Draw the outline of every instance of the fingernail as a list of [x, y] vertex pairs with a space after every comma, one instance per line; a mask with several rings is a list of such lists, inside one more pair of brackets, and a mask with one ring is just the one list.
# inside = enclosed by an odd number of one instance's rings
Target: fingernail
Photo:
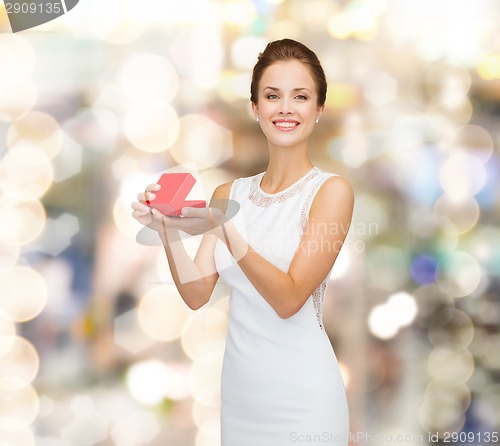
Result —
[[183, 215], [187, 215], [189, 214], [189, 210], [187, 208], [183, 208], [181, 211], [182, 216]]

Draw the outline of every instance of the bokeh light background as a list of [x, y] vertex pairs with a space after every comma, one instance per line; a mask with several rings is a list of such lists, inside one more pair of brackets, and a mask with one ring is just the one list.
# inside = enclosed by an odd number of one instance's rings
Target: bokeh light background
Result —
[[[200, 173], [205, 199], [219, 183], [265, 170], [267, 146], [249, 110], [250, 71], [267, 41], [285, 37], [299, 39], [317, 52], [327, 73], [329, 88], [326, 108], [310, 146], [311, 160], [319, 167], [348, 177], [356, 192], [355, 222], [335, 267], [325, 300], [324, 322], [342, 367], [350, 402], [352, 432], [383, 436], [382, 444], [431, 444], [427, 433], [464, 432], [474, 437], [463, 444], [488, 444], [479, 434], [500, 430], [500, 160], [500, 3], [493, 0], [84, 0], [64, 17], [27, 32], [11, 34], [4, 6], [0, 5], [0, 388], [0, 445], [5, 446], [144, 445], [219, 446], [220, 374], [226, 332], [229, 289], [220, 281], [209, 304], [195, 312], [186, 307], [172, 283], [164, 253], [160, 246], [142, 246], [134, 240], [140, 227], [131, 217], [130, 204], [146, 184], [156, 181], [161, 170], [191, 162]], [[185, 240], [186, 249], [194, 255], [200, 238]], [[356, 444], [374, 444], [377, 440], [357, 436]]]

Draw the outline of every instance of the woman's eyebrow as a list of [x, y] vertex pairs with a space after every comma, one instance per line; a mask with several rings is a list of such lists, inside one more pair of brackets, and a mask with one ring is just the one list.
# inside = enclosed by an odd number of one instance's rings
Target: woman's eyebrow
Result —
[[[270, 86], [268, 86], [264, 88], [264, 90], [269, 89], [274, 91], [278, 91], [279, 93], [280, 89], [279, 88]], [[299, 88], [295, 88], [291, 91], [300, 91], [304, 90], [310, 92], [310, 90], [304, 87], [297, 87]]]

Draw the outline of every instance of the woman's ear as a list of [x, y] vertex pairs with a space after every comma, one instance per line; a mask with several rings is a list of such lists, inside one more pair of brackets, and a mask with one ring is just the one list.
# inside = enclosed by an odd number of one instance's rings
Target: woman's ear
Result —
[[316, 118], [319, 119], [319, 118], [323, 112], [325, 107], [324, 103], [323, 105], [319, 106], [318, 105], [317, 114]]
[[258, 105], [257, 105], [253, 102], [251, 104], [252, 106], [252, 110], [256, 119], [257, 121], [258, 119], [259, 113], [258, 109]]

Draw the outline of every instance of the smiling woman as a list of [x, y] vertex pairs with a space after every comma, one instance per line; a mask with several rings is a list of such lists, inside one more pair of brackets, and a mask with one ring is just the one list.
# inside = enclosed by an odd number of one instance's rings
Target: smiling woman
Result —
[[[326, 94], [325, 76], [316, 55], [301, 43], [288, 39], [269, 43], [254, 68], [251, 89], [252, 109], [269, 145], [269, 165], [266, 171], [253, 176], [240, 178], [217, 187], [208, 208], [190, 208], [188, 214], [178, 218], [164, 216], [146, 206], [146, 199], [153, 199], [160, 186], [151, 184], [133, 205], [135, 218], [158, 231], [163, 242], [171, 271], [179, 293], [190, 308], [198, 309], [208, 302], [220, 276], [231, 288], [228, 330], [222, 372], [221, 438], [223, 446], [283, 446], [297, 442], [297, 435], [321, 436], [322, 445], [348, 445], [349, 419], [345, 390], [337, 359], [323, 325], [322, 314], [324, 295], [332, 269], [347, 234], [353, 211], [353, 193], [348, 181], [335, 174], [324, 171], [310, 162], [307, 147], [309, 137], [323, 111]], [[194, 261], [190, 259], [179, 240], [179, 230], [189, 234], [204, 234]], [[239, 212], [232, 220], [224, 202], [239, 204]], [[344, 230], [333, 232], [320, 230], [333, 225]]]

